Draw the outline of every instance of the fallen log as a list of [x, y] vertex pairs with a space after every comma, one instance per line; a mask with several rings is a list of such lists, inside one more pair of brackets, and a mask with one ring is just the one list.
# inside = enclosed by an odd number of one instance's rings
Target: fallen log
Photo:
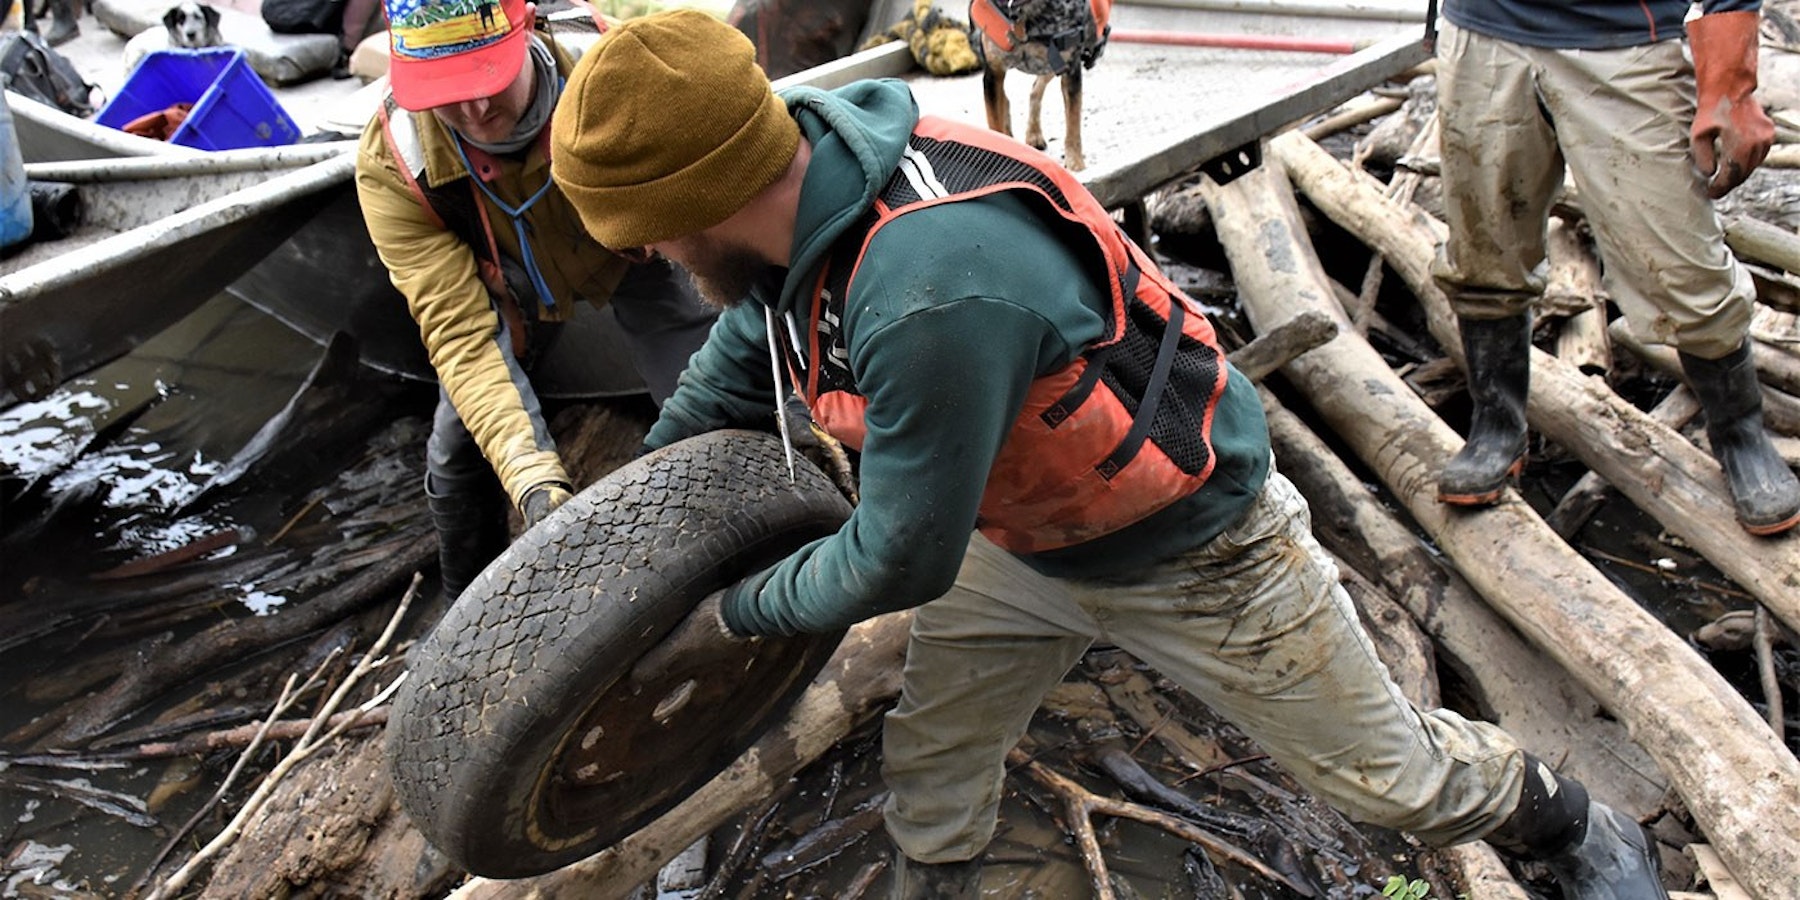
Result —
[[[1621, 318], [1608, 327], [1614, 341], [1659, 372], [1685, 381], [1686, 376], [1675, 347], [1647, 344], [1632, 331]], [[1768, 430], [1783, 434], [1800, 435], [1800, 399], [1765, 383], [1762, 387], [1764, 425]], [[1753, 358], [1760, 363], [1760, 357], [1768, 354], [1756, 354]]]
[[1301, 313], [1267, 333], [1259, 336], [1229, 354], [1230, 363], [1252, 381], [1257, 383], [1290, 360], [1327, 342], [1337, 334], [1337, 324], [1330, 316]]
[[[1416, 161], [1427, 157], [1434, 161], [1441, 158], [1440, 136], [1441, 130], [1435, 111], [1435, 85], [1422, 83], [1425, 93], [1414, 95], [1418, 100], [1413, 111], [1415, 118], [1422, 112], [1424, 117], [1405, 155], [1396, 162]], [[1354, 302], [1345, 302], [1346, 313], [1360, 333], [1367, 334], [1385, 275], [1385, 265], [1378, 255], [1370, 257], [1359, 291], [1354, 296]], [[1389, 181], [1385, 190], [1386, 195], [1402, 203], [1412, 202], [1424, 177], [1418, 170], [1402, 167]], [[1360, 144], [1355, 152], [1359, 153], [1364, 149]]]
[[[1711, 456], [1612, 393], [1600, 379], [1585, 378], [1565, 363], [1534, 349], [1528, 419], [1533, 427], [1579, 457], [1639, 507], [1765, 604], [1791, 626], [1800, 623], [1800, 534], [1771, 539], [1752, 537], [1738, 526], [1721, 469]], [[1448, 301], [1430, 277], [1431, 262], [1446, 226], [1415, 209], [1399, 208], [1381, 196], [1379, 183], [1345, 167], [1305, 137], [1290, 132], [1269, 141], [1269, 153], [1320, 210], [1388, 260], [1428, 311], [1433, 334], [1448, 352], [1460, 356], [1461, 349]]]
[[1800, 277], [1756, 264], [1745, 262], [1744, 266], [1750, 274], [1759, 302], [1773, 309], [1790, 313], [1800, 312]]
[[1385, 116], [1400, 109], [1403, 102], [1402, 98], [1395, 96], [1373, 96], [1343, 104], [1329, 115], [1304, 128], [1305, 133], [1315, 140], [1320, 140]]
[[418, 898], [442, 896], [462, 874], [443, 855], [432, 849], [400, 809], [383, 758], [380, 734], [342, 738], [329, 756], [315, 757], [276, 787], [252, 832], [216, 864], [199, 896], [205, 900], [257, 897], [301, 896], [354, 886], [354, 895], [363, 897]]
[[[194, 735], [175, 741], [152, 742], [106, 751], [96, 755], [108, 758], [151, 759], [206, 754], [217, 750], [244, 747], [263, 730], [265, 738], [272, 740], [290, 740], [300, 737], [313, 724], [311, 719], [288, 719], [265, 726], [255, 723]], [[336, 714], [325, 726], [330, 729], [348, 723], [346, 727], [355, 729], [384, 726], [388, 719], [389, 708], [384, 705], [366, 712], [356, 711]]]
[[[1479, 513], [1454, 511], [1435, 501], [1435, 475], [1459, 441], [1455, 433], [1417, 400], [1367, 343], [1354, 335], [1344, 335], [1289, 364], [1283, 371], [1407, 508], [1485, 598], [1568, 670], [1626, 725], [1658, 762], [1740, 878], [1768, 898], [1785, 897], [1800, 880], [1800, 765], [1723, 677], [1556, 536], [1517, 496]], [[1223, 187], [1208, 187], [1207, 201], [1238, 280], [1243, 308], [1258, 328], [1271, 326], [1305, 308], [1333, 312], [1330, 290], [1301, 225], [1295, 200], [1282, 169], [1266, 165]], [[1285, 146], [1275, 158], [1286, 162], [1292, 149]]]
[[146, 699], [182, 679], [288, 637], [321, 628], [358, 609], [378, 601], [383, 593], [432, 561], [436, 551], [435, 533], [414, 534], [394, 539], [381, 547], [380, 558], [335, 587], [277, 616], [225, 621], [177, 644], [154, 649], [134, 667], [127, 668], [107, 690], [93, 697], [57, 731], [53, 743], [68, 747], [108, 731]]
[[765, 873], [770, 881], [781, 882], [829, 860], [882, 827], [884, 805], [888, 794], [883, 790], [859, 805], [848, 815], [823, 822], [788, 845], [766, 854], [758, 863], [759, 873]]
[[[1800, 347], [1791, 342], [1758, 339], [1754, 351], [1754, 359], [1757, 365], [1759, 378], [1765, 383], [1793, 395], [1800, 396]], [[1757, 337], [1757, 329], [1753, 318], [1752, 336]]]
[[1547, 232], [1548, 273], [1543, 297], [1545, 307], [1569, 310], [1556, 337], [1555, 354], [1587, 374], [1604, 374], [1611, 368], [1611, 351], [1606, 330], [1606, 299], [1602, 288], [1600, 264], [1580, 236], [1574, 224], [1560, 217], [1552, 217]]
[[[1792, 275], [1800, 275], [1800, 236], [1777, 225], [1757, 217], [1756, 200], [1748, 200], [1741, 189], [1725, 202], [1732, 207], [1747, 212], [1728, 212], [1723, 207], [1719, 209], [1726, 245], [1740, 261], [1749, 265], [1754, 276], [1763, 265], [1770, 270], [1759, 278], [1773, 278], [1780, 282]], [[1586, 196], [1567, 178], [1552, 208], [1557, 215], [1585, 215]]]
[[[1572, 540], [1596, 511], [1612, 489], [1605, 479], [1589, 470], [1560, 499], [1557, 504], [1545, 518], [1547, 523], [1566, 540]], [[1673, 431], [1679, 431], [1700, 411], [1699, 402], [1684, 385], [1666, 395], [1650, 413], [1651, 418]]]
[[1800, 236], [1774, 225], [1752, 217], [1739, 215], [1724, 217], [1726, 243], [1738, 256], [1800, 275]]

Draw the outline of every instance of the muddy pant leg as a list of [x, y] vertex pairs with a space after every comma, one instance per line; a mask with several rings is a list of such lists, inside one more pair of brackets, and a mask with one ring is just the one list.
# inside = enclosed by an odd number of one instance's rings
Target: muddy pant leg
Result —
[[1721, 224], [1691, 158], [1688, 130], [1696, 112], [1693, 73], [1679, 40], [1617, 50], [1535, 51], [1542, 59], [1544, 96], [1562, 140], [1604, 263], [1604, 285], [1635, 331], [1647, 341], [1670, 344], [1704, 359], [1720, 358], [1739, 347], [1748, 328], [1755, 290], [1749, 276], [1726, 247]]
[[678, 377], [694, 352], [704, 343], [718, 311], [703, 302], [686, 273], [661, 258], [631, 266], [611, 298], [611, 308], [628, 341], [636, 368], [647, 384], [651, 396], [658, 406], [674, 392]]
[[1432, 271], [1459, 316], [1487, 321], [1523, 314], [1544, 286], [1538, 267], [1545, 261], [1546, 219], [1549, 204], [1563, 177], [1563, 157], [1538, 97], [1535, 70], [1524, 48], [1451, 26], [1439, 38], [1438, 85], [1445, 212], [1449, 233]]
[[453, 601], [506, 545], [503, 495], [496, 476], [446, 394], [441, 389], [427, 446], [426, 495], [439, 541], [440, 577], [445, 595]]
[[1524, 756], [1503, 730], [1444, 711], [1421, 713], [1405, 699], [1384, 668], [1338, 580], [1335, 565], [1313, 538], [1306, 503], [1286, 478], [1273, 472], [1264, 491], [1243, 518], [1211, 543], [1152, 571], [1132, 585], [1096, 589], [1096, 600], [1110, 607], [1106, 634], [1236, 724], [1299, 781], [1352, 818], [1409, 832], [1438, 846], [1478, 838], [1504, 822], [1518, 801]]
[[1018, 742], [1045, 692], [1056, 684], [1089, 646], [1092, 622], [1069, 604], [1065, 587], [1031, 570], [978, 535], [972, 541], [956, 585], [947, 595], [917, 609], [905, 664], [901, 700], [885, 720], [883, 775], [892, 793], [885, 812], [887, 828], [897, 847], [910, 859], [930, 863], [956, 862], [976, 857], [992, 838], [1002, 789], [1005, 754]]

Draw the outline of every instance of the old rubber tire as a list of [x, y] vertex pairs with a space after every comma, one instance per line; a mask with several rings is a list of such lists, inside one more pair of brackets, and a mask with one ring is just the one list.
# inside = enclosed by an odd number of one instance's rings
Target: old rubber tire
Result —
[[681, 674], [678, 682], [641, 685], [631, 666], [708, 594], [835, 530], [849, 517], [849, 503], [822, 473], [798, 456], [792, 483], [779, 440], [758, 432], [720, 431], [679, 442], [624, 466], [569, 501], [520, 538], [473, 582], [428, 637], [409, 652], [409, 676], [396, 695], [387, 732], [387, 755], [401, 804], [430, 842], [472, 873], [506, 879], [543, 873], [599, 851], [638, 830], [718, 773], [791, 703], [829, 656], [842, 634], [748, 641], [749, 650], [701, 675]]

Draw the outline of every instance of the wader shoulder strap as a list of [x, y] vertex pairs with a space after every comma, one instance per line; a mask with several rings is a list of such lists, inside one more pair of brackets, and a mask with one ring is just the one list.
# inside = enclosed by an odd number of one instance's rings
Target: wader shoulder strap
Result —
[[414, 113], [400, 108], [390, 94], [379, 109], [385, 143], [403, 180], [431, 222], [451, 232], [470, 248], [476, 260], [479, 276], [493, 299], [496, 311], [505, 322], [511, 335], [515, 355], [523, 360], [527, 347], [527, 325], [516, 298], [504, 275], [501, 259], [488, 213], [477, 192], [473, 173], [439, 187], [431, 187], [424, 181], [425, 169], [424, 145]]

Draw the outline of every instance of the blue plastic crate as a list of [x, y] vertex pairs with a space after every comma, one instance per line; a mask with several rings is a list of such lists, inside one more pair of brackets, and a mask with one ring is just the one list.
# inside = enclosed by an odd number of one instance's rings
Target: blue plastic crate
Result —
[[171, 137], [169, 142], [206, 151], [292, 144], [300, 139], [300, 130], [250, 65], [244, 52], [239, 48], [219, 47], [194, 50], [168, 49], [149, 52], [97, 116], [96, 122], [117, 129], [141, 116], [184, 102], [194, 104], [186, 120]]

